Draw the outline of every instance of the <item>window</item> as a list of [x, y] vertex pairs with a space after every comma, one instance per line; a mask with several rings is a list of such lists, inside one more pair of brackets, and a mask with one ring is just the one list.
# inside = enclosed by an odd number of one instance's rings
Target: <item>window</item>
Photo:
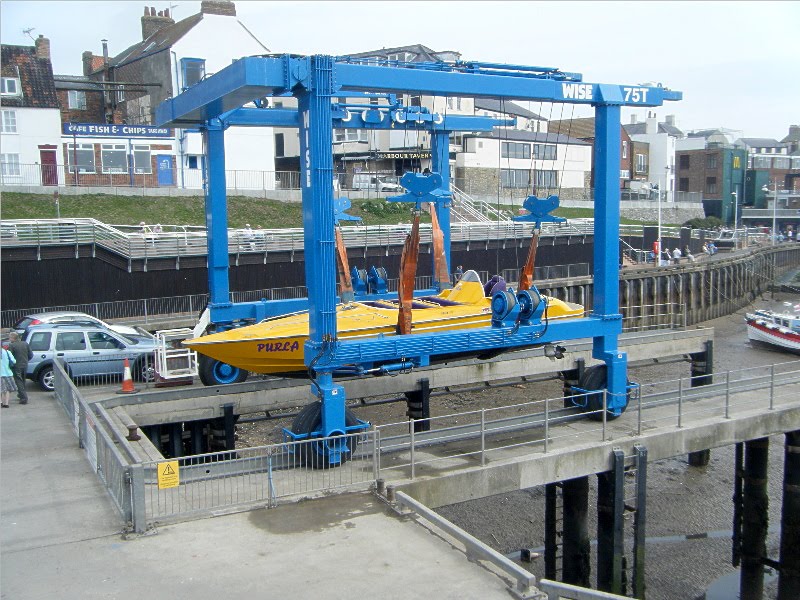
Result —
[[18, 78], [8, 77], [2, 77], [0, 80], [0, 94], [10, 96], [17, 96], [21, 95], [20, 81]]
[[125, 91], [123, 87], [119, 87], [115, 92], [115, 96], [117, 104], [125, 101]]
[[706, 155], [706, 168], [709, 169], [716, 169], [717, 167], [717, 155], [715, 154], [710, 154]]
[[342, 130], [344, 129], [334, 129], [334, 143], [353, 142], [367, 142], [367, 130], [361, 129], [358, 130], [354, 129]]
[[53, 335], [49, 332], [33, 332], [28, 341], [31, 350], [35, 352], [44, 351], [48, 351], [50, 348], [51, 336]]
[[501, 169], [501, 187], [506, 188], [528, 188], [530, 185], [530, 171], [521, 169]]
[[636, 164], [635, 169], [636, 173], [642, 174], [647, 172], [647, 156], [643, 154], [636, 154], [635, 156], [636, 160]]
[[201, 81], [205, 75], [205, 59], [189, 58], [183, 58], [181, 61], [183, 85], [181, 90], [185, 90]]
[[732, 165], [732, 169], [737, 169], [741, 168], [741, 157], [739, 156], [733, 156]]
[[622, 145], [622, 157], [623, 159], [627, 159], [628, 155], [628, 142], [623, 140]]
[[102, 173], [126, 173], [128, 166], [127, 161], [126, 144], [101, 144]]
[[148, 174], [152, 173], [150, 145], [134, 145], [133, 148], [134, 172], [138, 174]]
[[17, 126], [16, 111], [12, 110], [2, 110], [2, 125], [0, 130], [3, 133], [17, 133]]
[[778, 169], [790, 169], [790, 161], [789, 157], [775, 157], [773, 160], [773, 168]]
[[88, 333], [89, 341], [91, 347], [96, 350], [105, 349], [109, 349], [113, 350], [123, 348], [124, 346], [121, 342], [107, 333], [97, 331]]
[[501, 142], [501, 154], [503, 158], [510, 158], [529, 159], [531, 156], [531, 149], [530, 144], [525, 143], [505, 142]]
[[417, 95], [413, 95], [409, 97], [410, 102], [410, 106], [415, 106], [420, 107], [421, 105], [421, 96]]
[[19, 160], [19, 154], [15, 153], [0, 154], [0, 173], [4, 176], [21, 176]]
[[679, 156], [679, 168], [682, 169], [686, 169], [690, 168], [690, 155], [684, 154]]
[[557, 160], [557, 149], [556, 145], [536, 144], [534, 146], [534, 158], [544, 160]]
[[275, 136], [275, 157], [284, 157], [285, 150], [284, 145], [284, 133], [276, 133]]
[[535, 189], [539, 190], [543, 188], [554, 189], [558, 187], [558, 181], [557, 172], [554, 170], [535, 170], [534, 175]]
[[86, 110], [87, 106], [86, 103], [86, 96], [85, 91], [77, 90], [68, 90], [68, 105], [69, 109], [80, 110]]
[[753, 168], [758, 169], [769, 169], [771, 166], [771, 158], [766, 156], [755, 156], [753, 162]]
[[706, 193], [711, 194], [717, 194], [717, 182], [716, 177], [706, 177]]
[[388, 61], [411, 62], [414, 58], [414, 54], [407, 52], [402, 52], [398, 53], [395, 53], [387, 55]]
[[794, 169], [800, 169], [800, 157], [792, 157], [791, 160], [791, 168]]
[[683, 192], [689, 192], [689, 178], [685, 178], [681, 177], [683, 178], [679, 178], [679, 186], [678, 191]]
[[203, 157], [195, 155], [187, 156], [187, 167], [190, 169], [197, 169], [201, 168]]
[[80, 173], [95, 173], [95, 157], [93, 144], [67, 144], [67, 163], [72, 172], [78, 171]]
[[283, 108], [283, 106], [284, 106], [282, 101], [274, 101], [273, 106], [275, 108]]
[[77, 350], [84, 350], [86, 346], [85, 338], [83, 332], [65, 332], [57, 334], [56, 343], [56, 351]]

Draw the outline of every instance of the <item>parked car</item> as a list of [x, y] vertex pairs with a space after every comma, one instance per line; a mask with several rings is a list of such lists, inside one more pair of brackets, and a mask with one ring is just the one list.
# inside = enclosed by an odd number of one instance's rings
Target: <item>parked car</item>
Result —
[[129, 359], [132, 375], [138, 381], [152, 381], [155, 375], [154, 366], [155, 341], [152, 337], [136, 336], [126, 336], [95, 324], [86, 325], [80, 324], [53, 323], [32, 325], [27, 328], [24, 338], [30, 346], [33, 357], [29, 362], [26, 374], [29, 379], [36, 381], [44, 391], [54, 390], [54, 360], [59, 359], [64, 360], [66, 372], [74, 379], [123, 374], [125, 358]]
[[98, 318], [86, 313], [71, 311], [57, 311], [27, 315], [15, 323], [12, 328], [23, 337], [27, 328], [33, 325], [57, 323], [64, 323], [80, 325], [88, 325], [93, 324], [101, 326], [124, 335], [143, 336], [152, 337], [150, 333], [140, 328], [122, 325], [108, 323]]
[[386, 176], [367, 173], [358, 173], [353, 175], [353, 188], [357, 190], [374, 190], [380, 192], [388, 191], [395, 192], [402, 192], [403, 188], [399, 183], [399, 179], [394, 176]]

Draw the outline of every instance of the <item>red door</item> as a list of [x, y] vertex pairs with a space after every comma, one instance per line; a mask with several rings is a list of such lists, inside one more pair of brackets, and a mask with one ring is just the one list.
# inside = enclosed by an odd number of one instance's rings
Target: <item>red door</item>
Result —
[[41, 177], [42, 185], [47, 186], [57, 186], [58, 184], [57, 159], [56, 150], [40, 150], [40, 159]]

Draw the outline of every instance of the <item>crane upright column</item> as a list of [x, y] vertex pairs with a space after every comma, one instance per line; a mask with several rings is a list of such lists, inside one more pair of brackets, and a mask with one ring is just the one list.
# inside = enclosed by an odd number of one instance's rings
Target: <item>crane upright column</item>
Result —
[[596, 104], [595, 175], [594, 195], [595, 199], [594, 230], [594, 279], [593, 308], [594, 316], [607, 321], [616, 322], [616, 327], [593, 339], [593, 357], [604, 360], [607, 370], [608, 406], [624, 405], [626, 401], [627, 369], [627, 358], [625, 353], [618, 351], [617, 338], [622, 329], [622, 317], [619, 311], [619, 239], [620, 193], [619, 184], [620, 158], [621, 96], [617, 105], [612, 98], [609, 103]]
[[[310, 367], [323, 365], [333, 359], [336, 346], [336, 278], [333, 181], [332, 132], [333, 58], [329, 56], [313, 56], [307, 63], [310, 69], [310, 85], [298, 94], [300, 120], [301, 184], [305, 249], [314, 249], [305, 253], [305, 273], [310, 305], [309, 320], [310, 334], [305, 346], [305, 364]], [[314, 392], [322, 401], [321, 418], [321, 436], [345, 432], [344, 388], [333, 383], [332, 370], [317, 370]]]

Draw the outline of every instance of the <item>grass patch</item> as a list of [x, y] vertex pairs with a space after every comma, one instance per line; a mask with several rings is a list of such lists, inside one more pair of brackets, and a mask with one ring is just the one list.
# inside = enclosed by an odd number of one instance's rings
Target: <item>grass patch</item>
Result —
[[[92, 194], [75, 196], [60, 196], [59, 206], [61, 218], [94, 218], [102, 222], [117, 225], [135, 225], [142, 221], [151, 224], [204, 226], [205, 222], [204, 198], [200, 196], [188, 197], [175, 197]], [[265, 229], [302, 228], [302, 208], [300, 203], [229, 195], [227, 200], [229, 228], [242, 228], [248, 223], [254, 228], [260, 226]], [[412, 223], [411, 205], [405, 203], [387, 202], [382, 197], [353, 201], [349, 214], [361, 217], [364, 225], [391, 225]], [[37, 219], [56, 218], [55, 204], [52, 195], [17, 193], [2, 193], [2, 219]], [[569, 219], [594, 218], [593, 208], [559, 207], [553, 214]], [[639, 221], [622, 217], [621, 224], [656, 225], [656, 221]], [[430, 222], [429, 214], [423, 213], [421, 222]], [[663, 223], [663, 227], [680, 225]]]
[[[202, 197], [121, 196], [101, 194], [87, 194], [78, 196], [60, 196], [59, 209], [61, 218], [93, 218], [105, 223], [120, 225], [137, 225], [141, 220], [149, 224], [160, 223], [164, 225], [205, 225], [205, 203]], [[229, 196], [227, 200], [229, 228], [242, 228], [248, 223], [254, 228], [260, 226], [266, 229], [273, 229], [302, 227], [302, 208], [300, 202], [284, 202], [276, 200]], [[55, 204], [52, 196], [20, 193], [2, 193], [2, 219], [41, 219], [56, 218]], [[412, 222], [411, 206], [405, 203], [392, 203], [379, 199], [353, 200], [349, 214], [362, 217], [365, 225], [390, 225]], [[430, 222], [429, 216], [423, 214], [421, 221]]]

